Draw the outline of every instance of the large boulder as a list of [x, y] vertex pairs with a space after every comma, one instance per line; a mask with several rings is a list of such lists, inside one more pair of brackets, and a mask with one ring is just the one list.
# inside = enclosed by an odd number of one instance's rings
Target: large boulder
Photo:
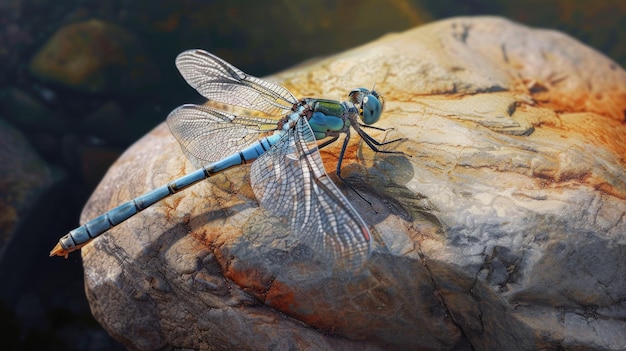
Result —
[[[296, 95], [342, 99], [354, 87], [375, 85], [385, 98], [385, 113], [377, 126], [394, 130], [371, 132], [378, 139], [406, 138], [390, 147], [406, 155], [377, 154], [354, 140], [348, 149], [342, 173], [352, 187], [336, 182], [369, 226], [375, 240], [372, 256], [360, 270], [328, 269], [285, 247], [288, 236], [281, 221], [260, 209], [249, 184], [249, 166], [235, 168], [158, 203], [82, 248], [86, 291], [94, 315], [113, 337], [131, 349], [189, 348], [207, 350], [312, 349], [376, 350], [389, 349], [476, 349], [480, 350], [581, 349], [618, 350], [626, 348], [626, 173], [626, 129], [623, 112], [626, 108], [626, 71], [596, 51], [557, 31], [532, 29], [497, 17], [453, 18], [380, 39], [372, 43], [273, 77]], [[109, 171], [84, 209], [83, 221], [193, 170], [165, 125], [160, 125], [130, 148]], [[336, 143], [321, 150], [327, 171], [333, 173], [341, 144]]]

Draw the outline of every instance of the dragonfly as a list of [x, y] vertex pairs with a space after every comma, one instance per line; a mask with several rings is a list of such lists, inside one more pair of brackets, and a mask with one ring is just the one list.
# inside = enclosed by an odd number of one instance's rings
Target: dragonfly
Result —
[[359, 88], [351, 90], [346, 101], [311, 98], [296, 99], [292, 93], [282, 86], [247, 74], [218, 57], [201, 49], [187, 50], [177, 56], [175, 63], [186, 82], [205, 98], [223, 104], [260, 112], [262, 117], [251, 114], [234, 114], [222, 109], [202, 105], [186, 104], [175, 109], [167, 116], [167, 123], [183, 152], [198, 169], [195, 171], [124, 203], [72, 230], [61, 238], [49, 255], [68, 257], [69, 253], [79, 249], [97, 237], [156, 203], [218, 173], [239, 165], [250, 163], [250, 181], [255, 196], [261, 207], [271, 215], [286, 219], [294, 236], [323, 258], [335, 262], [344, 262], [353, 267], [359, 267], [369, 258], [372, 248], [371, 233], [363, 219], [326, 173], [319, 151], [345, 134], [335, 173], [341, 180], [341, 164], [353, 129], [372, 150], [385, 153], [396, 153], [378, 148], [396, 140], [379, 142], [364, 131], [363, 127], [385, 130], [371, 125], [380, 119], [384, 105], [383, 97], [374, 90]]

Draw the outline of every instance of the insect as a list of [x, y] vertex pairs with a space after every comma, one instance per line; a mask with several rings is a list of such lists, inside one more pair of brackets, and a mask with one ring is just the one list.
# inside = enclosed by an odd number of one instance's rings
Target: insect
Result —
[[362, 88], [353, 89], [345, 102], [313, 98], [296, 99], [291, 92], [277, 84], [248, 75], [213, 54], [198, 49], [183, 52], [176, 58], [176, 66], [186, 81], [208, 100], [262, 112], [266, 117], [235, 115], [219, 109], [201, 105], [185, 104], [172, 111], [167, 118], [167, 124], [186, 155], [199, 169], [125, 203], [71, 231], [61, 238], [50, 254], [66, 257], [108, 230], [157, 202], [194, 184], [232, 167], [251, 162], [250, 178], [253, 191], [261, 206], [272, 215], [287, 219], [291, 231], [296, 238], [326, 259], [343, 260], [354, 267], [360, 266], [369, 257], [372, 247], [370, 231], [361, 217], [326, 173], [318, 149], [336, 141], [341, 134], [346, 134], [335, 171], [341, 180], [340, 168], [352, 127], [370, 148], [378, 152], [393, 153], [398, 152], [381, 150], [377, 147], [399, 140], [380, 143], [364, 132], [362, 127], [369, 126], [379, 120], [383, 109], [383, 98], [375, 91]]

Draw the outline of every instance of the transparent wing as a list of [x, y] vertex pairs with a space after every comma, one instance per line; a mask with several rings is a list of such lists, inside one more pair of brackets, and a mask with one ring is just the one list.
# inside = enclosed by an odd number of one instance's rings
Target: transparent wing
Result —
[[325, 259], [344, 262], [354, 269], [360, 267], [369, 256], [371, 248], [370, 234], [363, 220], [328, 176], [325, 171], [312, 130], [304, 118], [300, 118], [295, 127], [290, 129], [276, 144], [253, 163], [251, 169], [251, 181], [254, 193], [262, 207], [273, 215], [290, 220], [292, 232], [303, 242], [311, 246], [314, 251]]
[[256, 142], [262, 133], [270, 132], [277, 129], [275, 120], [252, 117], [238, 116], [205, 106], [187, 104], [179, 107], [172, 111], [167, 118], [167, 123], [172, 133], [180, 144], [183, 151], [196, 167], [201, 167], [209, 163], [217, 161]]
[[248, 75], [220, 58], [200, 49], [186, 51], [178, 55], [176, 62], [176, 66], [186, 81], [203, 96], [210, 100], [263, 112], [271, 116], [278, 116], [284, 114], [285, 110], [289, 110], [297, 100], [288, 90], [276, 84]]

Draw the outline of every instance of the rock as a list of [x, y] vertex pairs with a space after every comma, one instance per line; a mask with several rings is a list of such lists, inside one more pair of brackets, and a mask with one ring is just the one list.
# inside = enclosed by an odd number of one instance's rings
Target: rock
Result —
[[[81, 129], [115, 145], [129, 145], [133, 143], [137, 137], [146, 133], [151, 128], [160, 122], [148, 123], [154, 118], [150, 118], [148, 114], [143, 115], [133, 112], [133, 116], [141, 116], [138, 118], [132, 119], [127, 117], [122, 107], [117, 103], [113, 101], [108, 101], [96, 109], [85, 118], [81, 123]], [[148, 108], [143, 109], [148, 110]]]
[[63, 116], [53, 112], [39, 100], [31, 94], [17, 87], [8, 87], [0, 91], [0, 109], [3, 113], [3, 118], [20, 129], [28, 139], [29, 143], [33, 146], [37, 153], [47, 160], [53, 163], [58, 160], [59, 148], [63, 134], [67, 132], [70, 128]]
[[104, 146], [80, 145], [77, 151], [80, 158], [80, 163], [81, 167], [80, 171], [82, 181], [92, 189], [97, 185], [102, 174], [106, 173], [107, 170], [119, 156], [120, 152], [116, 149]]
[[[22, 288], [33, 279], [28, 273], [34, 264], [37, 248], [39, 243], [45, 242], [46, 236], [45, 229], [50, 228], [55, 219], [48, 215], [50, 211], [43, 208], [55, 196], [59, 189], [59, 184], [63, 182], [65, 174], [48, 166], [38, 155], [24, 136], [9, 123], [0, 118], [0, 279], [7, 282], [0, 291], [0, 304], [6, 304], [12, 308], [23, 295]], [[38, 272], [43, 269], [38, 266]]]
[[10, 124], [0, 119], [0, 168], [0, 206], [2, 214], [0, 220], [0, 238], [3, 249], [19, 227], [23, 222], [33, 204], [41, 194], [55, 182], [55, 177], [51, 169], [39, 158], [23, 135]]
[[[127, 26], [142, 34], [146, 43], [158, 43], [158, 51], [153, 52], [161, 61], [162, 66], [171, 64], [171, 58], [183, 50], [197, 47], [201, 43], [211, 43], [214, 53], [241, 68], [252, 68], [257, 72], [272, 72], [316, 56], [324, 56], [377, 38], [389, 31], [400, 31], [432, 20], [432, 15], [425, 5], [414, 2], [410, 4], [402, 4], [368, 1], [355, 4], [350, 2], [327, 4], [311, 1], [293, 3], [288, 6], [279, 1], [252, 2], [242, 6], [226, 2], [194, 2], [181, 7], [178, 1], [169, 0], [156, 2], [139, 0], [125, 6], [124, 20]], [[161, 73], [165, 75], [169, 72], [164, 69]], [[145, 7], [151, 7], [147, 13]]]
[[150, 55], [144, 51], [141, 44], [132, 33], [119, 26], [101, 20], [94, 19], [83, 22], [70, 24], [58, 30], [36, 54], [30, 62], [29, 69], [36, 76], [45, 81], [91, 93], [99, 93], [112, 92], [117, 94], [122, 93], [142, 91], [152, 88], [159, 78], [159, 71], [150, 59]]
[[[86, 292], [95, 317], [112, 336], [130, 349], [190, 348], [195, 349], [340, 349], [344, 350], [475, 349], [479, 350], [578, 349], [618, 350], [626, 348], [626, 261], [626, 197], [625, 144], [626, 72], [608, 58], [557, 31], [531, 29], [498, 17], [452, 18], [394, 35], [275, 77], [296, 95], [343, 99], [350, 88], [375, 85], [385, 95], [385, 113], [378, 126], [395, 130], [371, 133], [379, 139], [407, 138], [390, 146], [408, 156], [376, 154], [354, 141], [347, 152], [342, 173], [368, 204], [342, 183], [336, 182], [368, 224], [376, 240], [370, 260], [358, 271], [331, 270], [285, 248], [281, 222], [260, 210], [249, 185], [249, 168], [242, 165], [156, 204], [83, 248]], [[83, 222], [117, 205], [193, 170], [165, 125], [160, 125], [129, 149], [108, 172], [82, 213]], [[332, 173], [340, 147], [339, 142], [321, 150], [327, 170]]]
[[59, 134], [67, 128], [65, 121], [46, 108], [42, 103], [27, 93], [18, 88], [13, 87], [9, 87], [0, 91], [0, 107], [4, 113], [5, 118], [15, 125], [28, 131], [38, 130], [39, 131], [45, 130], [55, 134]]

